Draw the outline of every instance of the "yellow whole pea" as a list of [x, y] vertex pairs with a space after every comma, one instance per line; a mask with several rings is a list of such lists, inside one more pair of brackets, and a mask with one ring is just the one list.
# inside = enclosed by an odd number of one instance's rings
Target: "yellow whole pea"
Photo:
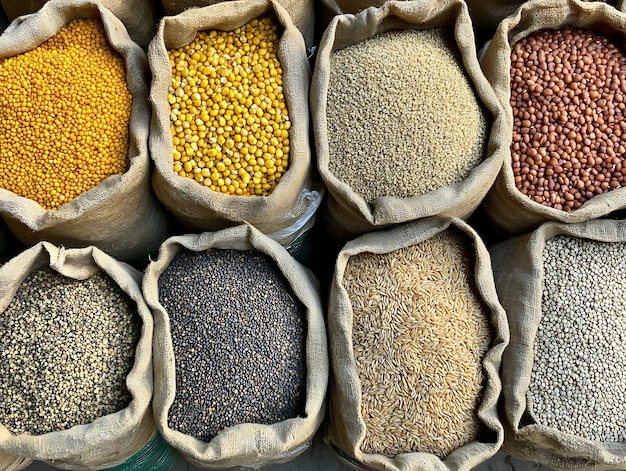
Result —
[[128, 168], [129, 127], [132, 103], [132, 97], [127, 88], [125, 61], [108, 42], [101, 19], [75, 19], [57, 34], [30, 51], [0, 60], [0, 187], [37, 202], [45, 209], [54, 210], [101, 183], [107, 176], [124, 174]]
[[[289, 131], [291, 124], [284, 97], [281, 65], [278, 58], [279, 36], [279, 25], [273, 16], [254, 20], [233, 31], [200, 31], [188, 45], [168, 51], [172, 73], [172, 80], [168, 92], [173, 149], [172, 169], [179, 175], [191, 178], [214, 191], [241, 196], [267, 196], [273, 191], [289, 164]], [[265, 165], [256, 170], [249, 163], [257, 157], [263, 157]], [[211, 169], [211, 171], [195, 173], [186, 170], [197, 167]], [[181, 164], [180, 155], [189, 157], [188, 161]], [[275, 171], [282, 165], [281, 174]], [[252, 176], [246, 170], [250, 168]]]

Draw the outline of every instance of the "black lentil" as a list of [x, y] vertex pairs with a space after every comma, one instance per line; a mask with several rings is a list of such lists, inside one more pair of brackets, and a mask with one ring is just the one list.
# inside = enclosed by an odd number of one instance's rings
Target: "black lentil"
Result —
[[141, 325], [136, 305], [107, 274], [100, 272], [85, 280], [69, 279], [48, 267], [33, 272], [24, 279], [6, 308], [0, 315], [0, 422], [14, 433], [30, 433], [36, 435], [68, 429], [76, 425], [91, 423], [98, 418], [121, 410], [130, 403], [131, 396], [125, 385], [126, 378], [133, 366], [136, 346], [140, 338]]
[[297, 299], [273, 260], [264, 254], [252, 250], [213, 249], [201, 252], [180, 251], [159, 278], [159, 300], [169, 315], [172, 340], [176, 366], [176, 395], [168, 416], [168, 425], [175, 430], [208, 442], [222, 429], [242, 423], [272, 424], [303, 414], [305, 390], [305, 346], [304, 307]]

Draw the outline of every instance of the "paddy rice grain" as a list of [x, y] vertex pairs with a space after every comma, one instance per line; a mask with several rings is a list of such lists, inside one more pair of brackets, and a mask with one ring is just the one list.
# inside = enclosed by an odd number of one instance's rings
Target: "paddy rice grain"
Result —
[[475, 413], [481, 401], [484, 382], [482, 359], [490, 345], [492, 336], [487, 309], [476, 293], [473, 282], [473, 261], [468, 242], [458, 233], [449, 229], [420, 243], [385, 254], [361, 253], [349, 259], [343, 282], [353, 308], [353, 348], [362, 390], [361, 413], [367, 429], [361, 449], [367, 453], [379, 453], [389, 456], [409, 452], [430, 452], [442, 457], [479, 437], [483, 425]]

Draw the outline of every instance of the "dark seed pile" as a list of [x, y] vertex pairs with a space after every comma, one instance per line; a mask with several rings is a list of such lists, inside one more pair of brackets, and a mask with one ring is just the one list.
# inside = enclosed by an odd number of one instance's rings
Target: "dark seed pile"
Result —
[[297, 299], [273, 260], [259, 252], [215, 249], [202, 252], [180, 251], [159, 279], [159, 299], [169, 315], [176, 366], [176, 397], [169, 412], [168, 423], [171, 428], [206, 442], [215, 437], [220, 430], [241, 423], [271, 424], [303, 414], [305, 390], [305, 348], [304, 307]]
[[31, 273], [21, 284], [7, 308], [0, 315], [0, 422], [14, 433], [30, 433], [35, 435], [68, 429], [76, 425], [91, 423], [96, 419], [123, 409], [129, 404], [131, 397], [125, 385], [126, 378], [133, 366], [136, 346], [139, 340], [141, 325], [136, 305], [107, 274], [99, 273], [86, 280], [76, 280], [64, 277], [48, 267]]

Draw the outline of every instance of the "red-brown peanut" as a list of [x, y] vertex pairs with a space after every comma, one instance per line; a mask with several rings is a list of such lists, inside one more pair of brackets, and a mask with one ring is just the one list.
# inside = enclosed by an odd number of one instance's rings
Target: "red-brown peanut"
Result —
[[626, 105], [626, 57], [622, 49], [608, 37], [586, 30], [567, 27], [559, 30], [544, 30], [533, 33], [514, 44], [511, 56], [511, 106], [513, 111], [512, 168], [517, 189], [537, 203], [566, 211], [576, 210], [592, 197], [626, 185], [626, 167], [623, 163], [626, 150], [626, 121], [623, 116]]

